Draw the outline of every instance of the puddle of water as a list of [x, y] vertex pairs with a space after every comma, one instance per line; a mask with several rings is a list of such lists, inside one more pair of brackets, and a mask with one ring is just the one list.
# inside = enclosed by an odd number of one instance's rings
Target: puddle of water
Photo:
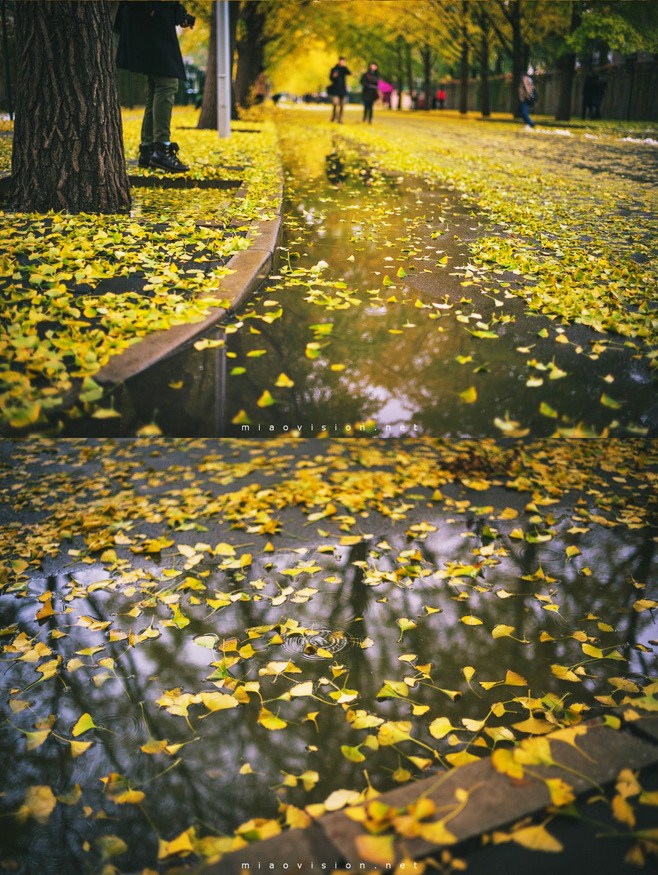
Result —
[[[291, 126], [281, 130], [288, 194], [281, 269], [240, 315], [239, 331], [229, 326], [224, 350], [186, 350], [131, 381], [117, 393], [115, 403], [124, 418], [103, 423], [75, 422], [75, 434], [127, 435], [153, 420], [169, 436], [270, 436], [299, 430], [302, 436], [351, 436], [373, 431], [383, 436], [428, 435], [481, 437], [502, 434], [494, 420], [514, 420], [532, 436], [551, 436], [557, 427], [582, 423], [600, 434], [606, 427], [621, 435], [640, 427], [652, 435], [658, 427], [654, 382], [640, 353], [621, 338], [598, 336], [579, 325], [564, 330], [565, 343], [556, 343], [558, 324], [527, 312], [524, 303], [507, 289], [519, 281], [514, 275], [493, 276], [489, 294], [475, 290], [463, 276], [469, 261], [468, 242], [484, 232], [456, 194], [410, 180], [387, 179], [349, 140], [321, 128], [310, 130]], [[346, 286], [309, 294], [308, 271], [323, 261], [328, 265], [316, 275]]]
[[[280, 801], [301, 807], [325, 799], [334, 789], [353, 788], [363, 768], [379, 791], [390, 788], [406, 773], [420, 778], [443, 766], [425, 744], [445, 757], [465, 748], [476, 754], [483, 751], [461, 721], [480, 721], [496, 702], [506, 702], [502, 714], [486, 726], [508, 727], [528, 715], [514, 697], [552, 695], [552, 707], [593, 714], [613, 689], [608, 677], [640, 678], [655, 672], [655, 626], [649, 613], [632, 609], [638, 594], [632, 581], [649, 579], [656, 549], [652, 531], [596, 527], [578, 536], [579, 563], [564, 563], [571, 517], [558, 503], [552, 507], [556, 536], [548, 543], [514, 545], [504, 521], [496, 540], [477, 517], [442, 516], [423, 541], [396, 534], [379, 521], [360, 544], [300, 555], [290, 548], [256, 556], [246, 572], [219, 572], [211, 561], [196, 565], [186, 580], [202, 580], [223, 607], [211, 608], [192, 585], [183, 587], [179, 614], [173, 617], [168, 597], [184, 578], [168, 578], [161, 563], [149, 561], [127, 582], [93, 566], [32, 581], [28, 598], [0, 600], [4, 621], [44, 640], [68, 666], [58, 683], [38, 683], [30, 661], [14, 661], [1, 678], [3, 709], [10, 689], [28, 708], [7, 714], [0, 726], [0, 755], [12, 764], [0, 803], [3, 827], [2, 860], [15, 862], [18, 875], [70, 875], [99, 870], [103, 842], [116, 835], [129, 847], [113, 860], [125, 872], [154, 866], [158, 847], [155, 832], [168, 840], [195, 823], [200, 834], [227, 834], [251, 818], [276, 816]], [[212, 712], [190, 703], [189, 718], [166, 710], [166, 696], [236, 688], [252, 690], [240, 707]], [[358, 710], [385, 720], [410, 721], [417, 743], [371, 749], [378, 728], [356, 729], [349, 719]], [[45, 824], [13, 818], [29, 787], [47, 785], [63, 799], [79, 785], [79, 800], [59, 802]], [[114, 772], [147, 795], [143, 806], [115, 804], [105, 786]], [[94, 743], [76, 759], [69, 752], [70, 729], [83, 711], [91, 714], [97, 728], [79, 737]], [[19, 732], [54, 714], [54, 737], [30, 751]], [[34, 625], [34, 600], [48, 590], [60, 612]], [[621, 658], [588, 660], [581, 649], [584, 634]], [[455, 730], [439, 742], [428, 734], [429, 722], [446, 716]], [[269, 731], [257, 721], [261, 706], [289, 724], [281, 731]], [[555, 676], [554, 664], [580, 669], [579, 684]], [[164, 739], [172, 749], [148, 754], [142, 746]], [[508, 669], [524, 677], [522, 686], [503, 685]], [[512, 636], [491, 637], [498, 624], [513, 626]], [[115, 639], [109, 643], [102, 623], [111, 621]], [[467, 682], [465, 668], [477, 665], [477, 675]], [[506, 557], [495, 552], [500, 541], [510, 551]], [[474, 564], [476, 546], [487, 560]], [[463, 617], [477, 617], [479, 625], [465, 625]]]

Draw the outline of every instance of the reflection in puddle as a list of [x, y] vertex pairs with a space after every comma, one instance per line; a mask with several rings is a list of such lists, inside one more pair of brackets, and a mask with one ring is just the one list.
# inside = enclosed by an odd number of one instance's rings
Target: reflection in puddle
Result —
[[[577, 562], [565, 562], [565, 550], [574, 545], [573, 514], [556, 502], [551, 508], [553, 539], [544, 543], [539, 525], [535, 543], [514, 540], [514, 511], [484, 518], [454, 502], [454, 513], [408, 523], [406, 536], [380, 520], [361, 519], [362, 534], [330, 549], [325, 541], [309, 551], [284, 548], [241, 564], [239, 545], [233, 569], [218, 567], [218, 558], [188, 550], [189, 568], [170, 555], [109, 575], [97, 566], [32, 579], [27, 598], [1, 600], [5, 626], [17, 625], [24, 637], [13, 637], [10, 669], [3, 674], [3, 698], [12, 704], [1, 730], [2, 760], [14, 762], [1, 804], [13, 827], [3, 842], [3, 861], [15, 860], [24, 875], [100, 871], [103, 855], [128, 872], [155, 864], [159, 837], [170, 840], [195, 823], [200, 834], [225, 835], [253, 817], [275, 817], [282, 803], [300, 808], [323, 800], [334, 790], [359, 784], [355, 763], [363, 763], [375, 788], [385, 791], [401, 776], [422, 777], [466, 757], [487, 754], [493, 741], [527, 716], [526, 695], [536, 696], [534, 711], [550, 720], [552, 708], [576, 721], [608, 705], [622, 677], [631, 686], [654, 670], [655, 625], [648, 613], [637, 613], [635, 581], [648, 579], [655, 549], [653, 531], [580, 527]], [[58, 801], [47, 821], [13, 819], [30, 787], [52, 787]], [[407, 721], [417, 745], [377, 745], [377, 726], [383, 721]], [[44, 683], [34, 667], [44, 659], [57, 661], [60, 677]], [[445, 716], [454, 730], [439, 741], [428, 733], [430, 722]], [[582, 647], [592, 641], [608, 658], [592, 659]], [[35, 623], [35, 603], [52, 607]], [[92, 724], [78, 732], [80, 713], [89, 714]], [[219, 544], [219, 556], [231, 555], [231, 548]], [[122, 802], [136, 791], [139, 804]], [[484, 720], [482, 732], [468, 729]]]

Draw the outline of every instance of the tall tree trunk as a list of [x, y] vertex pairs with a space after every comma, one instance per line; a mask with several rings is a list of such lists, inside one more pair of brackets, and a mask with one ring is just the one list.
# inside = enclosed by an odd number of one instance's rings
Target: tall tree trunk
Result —
[[[571, 117], [571, 109], [576, 56], [573, 52], [566, 51], [560, 57], [557, 64], [560, 76], [560, 87], [557, 110], [555, 116], [556, 120], [569, 121]], [[576, 3], [571, 1], [570, 33], [574, 32], [581, 23], [581, 16]]]
[[469, 59], [468, 24], [469, 3], [468, 0], [462, 0], [461, 9], [461, 47], [460, 70], [459, 101], [459, 112], [465, 115], [468, 111]]
[[490, 52], [489, 31], [489, 21], [487, 15], [481, 15], [479, 18], [480, 29], [481, 33], [479, 57], [480, 65], [481, 101], [481, 112], [483, 117], [489, 117], [491, 114], [489, 80]]
[[240, 0], [229, 0], [229, 32], [231, 63], [231, 119], [236, 121], [239, 117], [237, 105], [234, 68], [237, 46], [237, 29], [240, 18]]
[[130, 208], [130, 194], [125, 161], [116, 77], [110, 8], [108, 2], [80, 2], [33, 0], [15, 6], [18, 67], [15, 133], [12, 154], [12, 183], [9, 208], [20, 211], [118, 212]]
[[521, 0], [514, 0], [511, 5], [512, 47], [512, 81], [511, 110], [515, 118], [519, 116], [519, 101], [518, 92], [522, 76], [526, 74], [527, 70], [527, 64], [524, 65], [522, 33], [521, 32]]
[[256, 80], [264, 65], [264, 51], [267, 40], [265, 33], [267, 3], [251, 1], [243, 4], [241, 14], [241, 24], [243, 28], [243, 37], [237, 40], [237, 49], [238, 57], [235, 86], [237, 104], [245, 108], [251, 105], [251, 92]]
[[197, 125], [198, 129], [217, 129], [217, 123], [217, 16], [217, 0], [213, 0], [210, 18], [210, 31], [206, 72], [201, 110]]
[[413, 100], [414, 89], [412, 63], [412, 52], [410, 43], [406, 40], [404, 41], [405, 55], [405, 67], [406, 77], [409, 89], [410, 97], [412, 101], [411, 108], [415, 108]]
[[396, 41], [396, 55], [397, 65], [398, 87], [398, 93], [399, 97], [398, 102], [398, 110], [402, 111], [402, 94], [404, 86], [404, 80], [403, 47], [404, 39], [400, 34]]
[[432, 50], [426, 42], [421, 49], [421, 56], [423, 65], [424, 79], [424, 90], [425, 98], [424, 109], [428, 110], [432, 108], [432, 94], [433, 90], [432, 79]]

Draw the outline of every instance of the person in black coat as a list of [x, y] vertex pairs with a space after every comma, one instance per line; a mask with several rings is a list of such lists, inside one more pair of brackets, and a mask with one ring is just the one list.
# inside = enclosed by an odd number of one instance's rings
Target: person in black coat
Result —
[[327, 90], [332, 97], [333, 107], [331, 122], [335, 122], [342, 123], [344, 105], [347, 101], [348, 91], [346, 77], [351, 74], [344, 57], [340, 57], [338, 63], [330, 70], [330, 84]]
[[362, 100], [364, 108], [363, 121], [365, 122], [372, 123], [373, 115], [373, 106], [379, 96], [379, 82], [378, 65], [371, 61], [367, 71], [361, 76], [362, 94]]
[[171, 172], [183, 172], [190, 169], [178, 159], [178, 145], [171, 142], [171, 120], [174, 102], [180, 80], [185, 81], [186, 75], [175, 27], [193, 27], [195, 20], [180, 3], [167, 0], [122, 2], [119, 7], [115, 27], [119, 33], [117, 56], [117, 67], [148, 76], [148, 90], [142, 127], [139, 160], [139, 166], [157, 168]]

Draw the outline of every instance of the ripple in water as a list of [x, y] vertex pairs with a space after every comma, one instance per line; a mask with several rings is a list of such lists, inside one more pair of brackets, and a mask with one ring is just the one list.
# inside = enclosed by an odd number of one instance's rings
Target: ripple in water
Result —
[[340, 629], [309, 629], [287, 635], [283, 640], [282, 648], [285, 652], [294, 655], [300, 655], [307, 659], [321, 659], [326, 658], [326, 652], [333, 654], [352, 646], [357, 641], [344, 630]]

